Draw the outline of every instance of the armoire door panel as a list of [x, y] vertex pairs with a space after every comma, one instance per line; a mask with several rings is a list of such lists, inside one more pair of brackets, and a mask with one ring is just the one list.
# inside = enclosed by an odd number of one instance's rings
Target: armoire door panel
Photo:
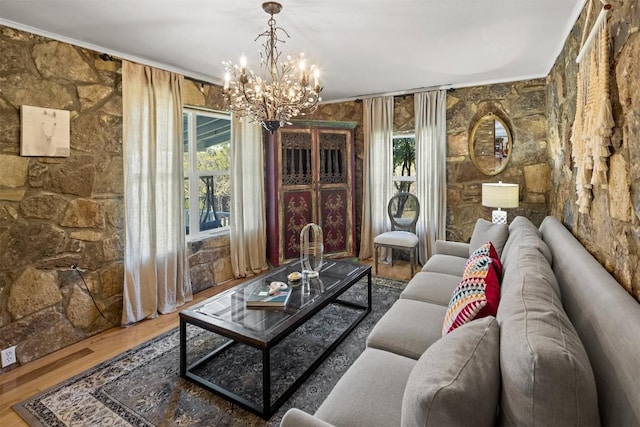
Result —
[[346, 189], [338, 189], [324, 189], [320, 191], [320, 225], [323, 231], [324, 245], [324, 252], [327, 254], [349, 252], [349, 229], [351, 221], [349, 209], [350, 203], [348, 199], [348, 193]]
[[342, 184], [347, 185], [349, 181], [348, 166], [347, 162], [349, 157], [348, 135], [344, 133], [326, 132], [319, 132], [319, 172], [318, 182], [321, 184]]
[[289, 259], [298, 258], [300, 254], [299, 238], [300, 232], [305, 225], [313, 221], [313, 196], [310, 189], [305, 191], [285, 191], [282, 198], [282, 244], [282, 255], [284, 259]]
[[281, 186], [300, 185], [312, 185], [314, 180], [313, 151], [312, 134], [308, 131], [285, 130], [287, 131], [281, 131], [280, 143], [281, 163]]

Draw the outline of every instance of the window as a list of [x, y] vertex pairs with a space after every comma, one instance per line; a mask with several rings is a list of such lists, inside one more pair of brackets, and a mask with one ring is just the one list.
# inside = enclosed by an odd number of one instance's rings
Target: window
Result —
[[415, 194], [416, 190], [414, 184], [416, 180], [415, 172], [415, 138], [413, 134], [394, 134], [393, 139], [393, 180], [396, 192], [410, 192]]
[[186, 235], [192, 239], [204, 234], [228, 229], [230, 218], [230, 198], [231, 194], [230, 171], [231, 118], [229, 114], [185, 108], [183, 112], [184, 174], [185, 196], [185, 225]]

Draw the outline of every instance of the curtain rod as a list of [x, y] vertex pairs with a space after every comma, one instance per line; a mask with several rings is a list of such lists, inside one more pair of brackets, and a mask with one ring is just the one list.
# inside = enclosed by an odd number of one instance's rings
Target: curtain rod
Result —
[[599, 14], [585, 42], [581, 48], [579, 53], [576, 59], [576, 63], [580, 63], [586, 53], [587, 50], [593, 41], [598, 28], [602, 22], [605, 18], [607, 13], [611, 8], [611, 4], [605, 4]]
[[[99, 56], [100, 59], [104, 61], [118, 62], [122, 63], [122, 59], [113, 56], [106, 53], [101, 53]], [[184, 76], [185, 79], [189, 79], [195, 83], [203, 85], [214, 85], [214, 83], [209, 82], [193, 77], [188, 76]]]

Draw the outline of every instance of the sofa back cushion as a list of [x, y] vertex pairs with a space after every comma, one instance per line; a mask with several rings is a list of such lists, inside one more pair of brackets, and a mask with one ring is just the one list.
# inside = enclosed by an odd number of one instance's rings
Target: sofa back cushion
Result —
[[508, 257], [517, 256], [506, 261], [501, 291], [501, 300], [497, 315], [501, 330], [500, 347], [500, 362], [502, 378], [500, 423], [504, 425], [524, 426], [541, 425], [575, 425], [587, 426], [599, 424], [596, 387], [591, 366], [583, 345], [562, 306], [557, 281], [545, 256], [536, 247], [518, 246], [510, 249]]
[[509, 235], [509, 227], [505, 224], [496, 224], [481, 218], [476, 221], [469, 245], [469, 255], [470, 255], [481, 246], [488, 242], [492, 242], [499, 256], [502, 256], [503, 248]]
[[516, 216], [509, 226], [508, 239], [504, 246], [501, 256], [501, 259], [504, 265], [511, 260], [517, 260], [518, 256], [514, 256], [510, 252], [524, 246], [537, 249], [547, 260], [552, 265], [552, 256], [551, 252], [546, 244], [542, 239], [540, 231], [528, 218], [521, 216]]
[[434, 343], [424, 352], [411, 372], [405, 390], [402, 405], [401, 425], [405, 427], [430, 426], [466, 426], [470, 425], [489, 426], [495, 425], [500, 383], [499, 362], [499, 327], [494, 317], [486, 317], [471, 322], [457, 329]]
[[553, 268], [559, 284], [564, 308], [580, 336], [590, 360], [598, 390], [600, 417], [603, 425], [620, 426], [640, 425], [640, 304], [611, 276], [558, 219], [548, 216], [542, 223], [540, 229], [544, 238], [554, 255], [554, 263]]

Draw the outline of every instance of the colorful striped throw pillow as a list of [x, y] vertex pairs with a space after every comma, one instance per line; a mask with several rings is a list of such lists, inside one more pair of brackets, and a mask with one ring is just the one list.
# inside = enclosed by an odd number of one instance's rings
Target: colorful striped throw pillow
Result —
[[496, 314], [500, 296], [500, 283], [492, 259], [487, 256], [476, 256], [468, 261], [463, 278], [454, 290], [445, 317], [441, 334], [445, 335], [460, 326], [474, 319]]
[[[473, 252], [471, 254], [467, 262], [467, 265], [473, 261], [475, 257], [482, 256], [486, 256], [490, 257], [496, 269], [497, 276], [500, 280], [502, 276], [503, 267], [499, 256], [492, 242], [489, 241], [481, 246]], [[466, 272], [466, 265], [465, 270]]]

